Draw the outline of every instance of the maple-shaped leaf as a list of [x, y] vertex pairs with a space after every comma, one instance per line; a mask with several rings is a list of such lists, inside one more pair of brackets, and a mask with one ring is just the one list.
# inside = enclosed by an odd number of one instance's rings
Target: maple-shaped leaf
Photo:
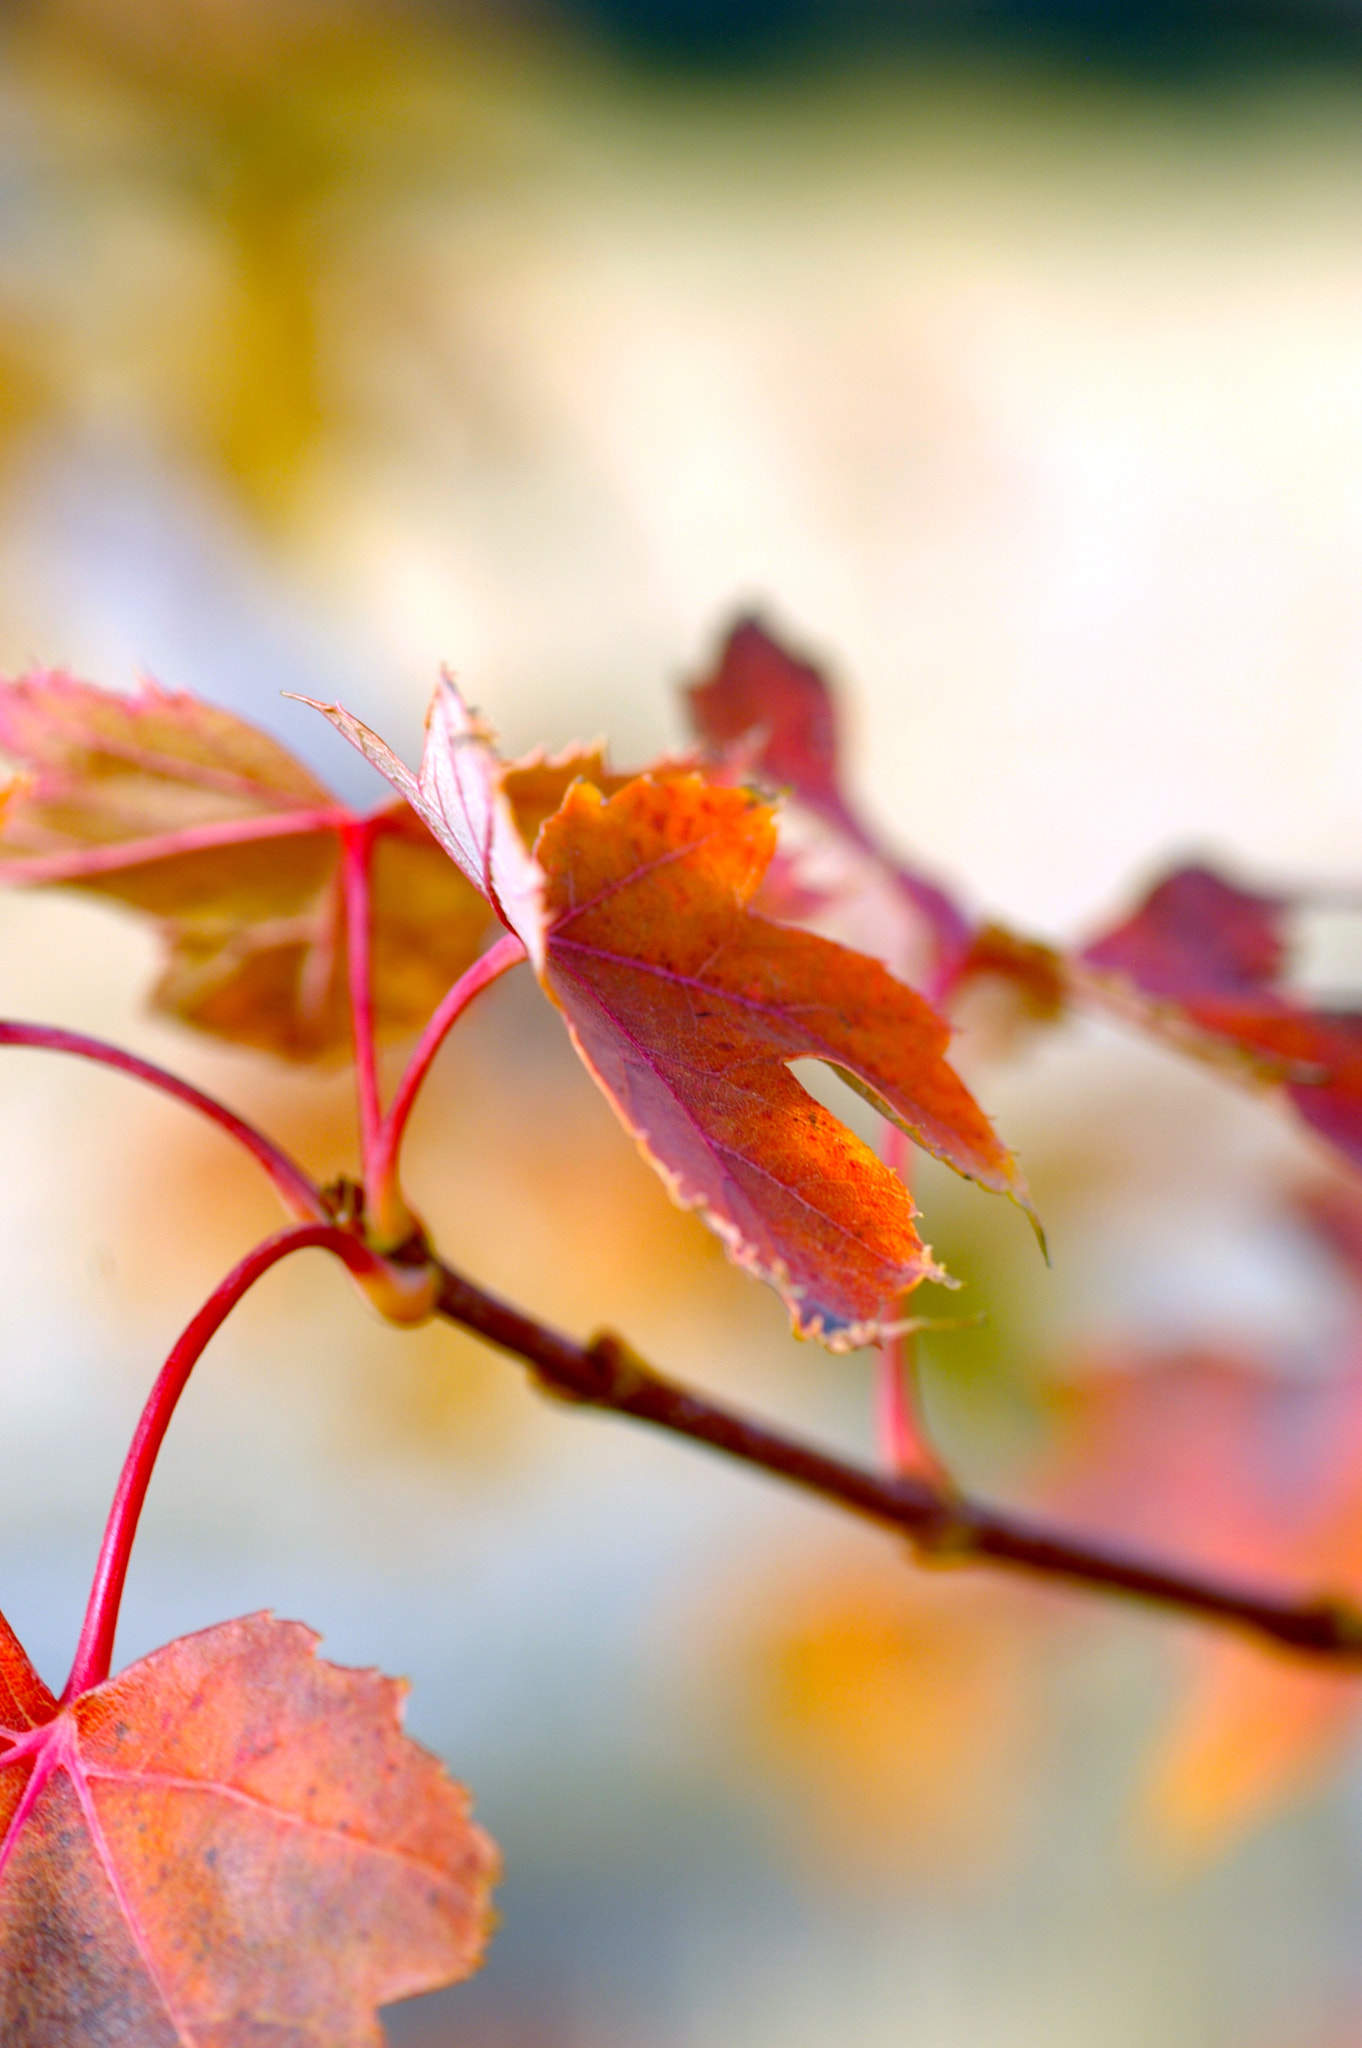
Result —
[[1158, 884], [1130, 917], [1086, 946], [1076, 959], [1080, 987], [1185, 1047], [1236, 1063], [1249, 1076], [1280, 1084], [1303, 1120], [1356, 1166], [1362, 1166], [1362, 1013], [1315, 1008], [1300, 1000], [1284, 985], [1292, 898], [1246, 891], [1204, 865], [1178, 869]]
[[[613, 795], [634, 779], [633, 775], [611, 769], [602, 744], [591, 746], [572, 746], [555, 755], [537, 753], [511, 763], [502, 770], [502, 787], [523, 843], [533, 849], [542, 826], [560, 807], [571, 785], [578, 780], [586, 781], [606, 795]], [[681, 772], [695, 764], [688, 762], [656, 764], [653, 772]]]
[[[214, 1035], [304, 1060], [344, 1055], [351, 1048], [339, 834], [354, 816], [276, 742], [230, 713], [149, 685], [125, 697], [56, 673], [38, 672], [0, 687], [0, 749], [25, 769], [0, 820], [0, 879], [31, 885], [64, 885], [110, 897], [157, 918], [167, 941], [167, 964], [152, 998], [157, 1008]], [[396, 804], [372, 821], [371, 899], [373, 1004], [381, 1037], [415, 1033], [481, 947], [490, 926], [483, 903], [406, 804]]]
[[[884, 1114], [957, 1171], [1026, 1201], [1018, 1169], [944, 1056], [949, 1031], [925, 1001], [872, 958], [757, 916], [750, 906], [775, 850], [774, 808], [749, 792], [673, 764], [634, 778], [605, 777], [591, 755], [570, 755], [520, 771], [499, 761], [490, 735], [445, 680], [433, 706], [418, 777], [366, 728], [333, 706], [327, 714], [396, 784], [524, 944], [590, 1072], [680, 1204], [700, 1211], [739, 1264], [775, 1285], [800, 1331], [841, 1350], [868, 1342], [900, 1317], [902, 1295], [937, 1270], [913, 1226], [913, 1209], [900, 1178], [797, 1082], [789, 1064], [804, 1057], [825, 1061]], [[564, 794], [528, 849], [517, 825], [517, 801], [531, 818], [530, 783], [541, 808], [557, 782]]]
[[820, 1059], [936, 1157], [986, 1186], [1025, 1197], [1019, 1173], [985, 1117], [944, 1057], [950, 1033], [926, 1002], [874, 960], [812, 934], [769, 922], [748, 908], [774, 850], [774, 809], [748, 792], [687, 775], [637, 778], [611, 798], [579, 781], [540, 833], [535, 850], [546, 875], [547, 957], [543, 983], [564, 1011], [577, 1048], [625, 1123], [684, 1206], [698, 1207], [738, 1261], [777, 1286], [802, 1332], [841, 1348], [865, 1343], [895, 1318], [899, 1296], [932, 1272], [899, 1177], [800, 1085], [789, 1069], [796, 1058]]
[[869, 855], [926, 923], [934, 939], [938, 970], [952, 968], [970, 941], [972, 922], [939, 883], [891, 853], [852, 806], [843, 788], [837, 704], [824, 673], [783, 646], [756, 616], [740, 619], [728, 633], [712, 673], [686, 691], [689, 713], [698, 735], [721, 755], [728, 753], [742, 769], [791, 794], [859, 852]]
[[61, 1707], [50, 1695], [7, 1625], [0, 1622], [0, 2032], [6, 2048], [357, 2048], [381, 2048], [378, 2005], [459, 1980], [478, 1965], [487, 1935], [496, 1852], [440, 1763], [400, 1731], [404, 1686], [373, 1671], [344, 1670], [316, 1658], [313, 1633], [260, 1613], [178, 1640]]

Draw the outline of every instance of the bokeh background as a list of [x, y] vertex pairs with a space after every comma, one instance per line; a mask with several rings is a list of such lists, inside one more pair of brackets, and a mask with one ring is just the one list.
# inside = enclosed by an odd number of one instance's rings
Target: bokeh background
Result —
[[[111, 686], [147, 672], [258, 719], [351, 795], [367, 787], [327, 728], [280, 693], [339, 696], [414, 758], [430, 684], [448, 662], [515, 748], [608, 732], [625, 762], [682, 738], [675, 683], [702, 668], [732, 610], [756, 604], [845, 679], [856, 781], [883, 826], [1020, 928], [1068, 936], [1111, 915], [1160, 858], [1200, 851], [1297, 885], [1357, 876], [1362, 713], [1362, 14], [1350, 1], [1097, 5], [1095, 0], [620, 0], [483, 8], [335, 0], [12, 0], [0, 16], [0, 667], [63, 664]], [[1297, 1679], [1254, 1653], [1211, 1667], [1188, 1628], [1021, 1587], [916, 1575], [892, 1544], [630, 1427], [550, 1409], [471, 1340], [382, 1329], [320, 1259], [272, 1275], [207, 1357], [160, 1468], [126, 1603], [122, 1654], [262, 1604], [313, 1623], [333, 1656], [411, 1675], [410, 1726], [470, 1782], [507, 1858], [502, 1931], [478, 1981], [389, 2015], [406, 2048], [877, 2048], [1342, 2048], [1362, 2035], [1362, 1794], [1346, 1689]], [[976, 1018], [961, 1055], [1027, 1168], [1054, 1245], [1046, 1272], [1020, 1219], [924, 1171], [927, 1234], [990, 1320], [927, 1347], [927, 1394], [941, 1438], [971, 1484], [1199, 1543], [1204, 1554], [1302, 1570], [1283, 1536], [1318, 1471], [1259, 1442], [1259, 1379], [1291, 1413], [1347, 1383], [1359, 1353], [1357, 1274], [1308, 1220], [1340, 1193], [1322, 1159], [1268, 1104], [1095, 1024], [1009, 1048]], [[210, 1132], [105, 1074], [14, 1052], [0, 1069], [0, 1601], [51, 1679], [64, 1672], [115, 1470], [154, 1366], [207, 1287], [275, 1219], [268, 1194]], [[816, 1356], [647, 1174], [530, 986], [492, 993], [443, 1056], [412, 1141], [412, 1190], [454, 1260], [577, 1331], [613, 1323], [663, 1365], [870, 1455], [869, 1362]], [[74, 897], [0, 900], [3, 1008], [116, 1036], [221, 1091], [329, 1172], [354, 1164], [348, 1083], [217, 1050], [144, 1014], [155, 943], [144, 929]], [[1305, 931], [1299, 972], [1338, 989], [1356, 958], [1347, 918], [1331, 913]], [[1344, 1459], [1331, 1571], [1362, 1588], [1362, 1511]], [[1272, 1464], [1261, 1528], [1225, 1474]]]

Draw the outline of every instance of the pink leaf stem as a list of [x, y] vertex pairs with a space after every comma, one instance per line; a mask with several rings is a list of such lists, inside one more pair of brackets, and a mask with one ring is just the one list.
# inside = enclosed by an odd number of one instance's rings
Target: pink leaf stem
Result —
[[381, 1219], [394, 1187], [401, 1144], [410, 1113], [435, 1057], [450, 1030], [478, 994], [527, 957], [525, 946], [517, 935], [507, 932], [479, 957], [452, 986], [432, 1016], [408, 1061], [390, 1106], [379, 1127], [371, 1159], [367, 1191], [375, 1214]]
[[[916, 1333], [908, 1330], [886, 1338], [877, 1348], [875, 1386], [876, 1434], [882, 1456], [892, 1475], [920, 1477], [948, 1489], [950, 1480], [929, 1439], [922, 1418], [916, 1354]], [[907, 1136], [895, 1126], [886, 1127], [883, 1152], [887, 1164], [909, 1185], [911, 1153]]]
[[75, 1658], [62, 1698], [63, 1704], [107, 1678], [132, 1545], [152, 1473], [174, 1411], [200, 1355], [238, 1301], [263, 1274], [292, 1253], [315, 1246], [332, 1251], [355, 1273], [369, 1273], [381, 1264], [354, 1235], [334, 1224], [305, 1223], [281, 1231], [255, 1247], [227, 1275], [185, 1329], [169, 1355], [148, 1397], [126, 1457], [106, 1526]]
[[356, 818], [341, 827], [347, 962], [364, 1180], [370, 1181], [373, 1155], [382, 1119], [377, 1074], [371, 959], [370, 865], [375, 831], [374, 820]]
[[242, 1145], [265, 1170], [290, 1213], [304, 1221], [325, 1221], [328, 1215], [316, 1184], [286, 1152], [223, 1104], [167, 1070], [97, 1038], [55, 1027], [0, 1019], [0, 1045], [23, 1046], [69, 1054], [103, 1064], [155, 1088], [197, 1110]]

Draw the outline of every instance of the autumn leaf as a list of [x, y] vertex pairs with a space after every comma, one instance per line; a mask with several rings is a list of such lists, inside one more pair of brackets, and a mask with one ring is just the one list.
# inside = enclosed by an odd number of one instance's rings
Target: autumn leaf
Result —
[[774, 848], [774, 811], [749, 793], [688, 776], [637, 779], [610, 799], [579, 781], [541, 832], [535, 848], [547, 878], [548, 955], [543, 984], [563, 1009], [579, 1052], [641, 1147], [684, 1205], [699, 1208], [738, 1262], [776, 1285], [801, 1331], [842, 1349], [865, 1343], [896, 1317], [899, 1296], [934, 1271], [914, 1229], [902, 1181], [793, 1078], [788, 1063], [803, 1056], [822, 1060], [933, 1155], [986, 1186], [1025, 1197], [1016, 1167], [944, 1056], [949, 1032], [923, 1000], [873, 960], [811, 934], [770, 923], [748, 909]]
[[354, 2048], [382, 2048], [377, 2006], [459, 1980], [477, 1967], [487, 1936], [496, 1854], [439, 1762], [401, 1732], [402, 1685], [375, 1672], [344, 1670], [314, 1657], [316, 1638], [302, 1626], [256, 1614], [177, 1641], [59, 1708], [6, 1624], [0, 1630], [0, 1974], [0, 2039], [18, 2048]]
[[969, 943], [972, 922], [944, 889], [916, 866], [908, 865], [891, 852], [850, 803], [843, 788], [838, 708], [825, 674], [779, 642], [757, 617], [740, 619], [728, 633], [712, 673], [686, 690], [688, 711], [697, 734], [722, 757], [727, 755], [742, 773], [756, 775], [778, 791], [786, 790], [858, 852], [868, 855], [926, 923], [933, 937], [938, 971], [951, 969]]
[[[1054, 1022], [1074, 1000], [1105, 1008], [1251, 1080], [1279, 1085], [1305, 1122], [1355, 1165], [1362, 1165], [1362, 1012], [1310, 1007], [1285, 987], [1288, 924], [1295, 900], [1243, 890], [1205, 867], [1187, 867], [1165, 878], [1127, 920], [1070, 956], [992, 925], [978, 930], [949, 895], [918, 869], [898, 861], [849, 801], [842, 781], [838, 708], [825, 674], [786, 648], [754, 617], [730, 630], [712, 673], [686, 693], [694, 728], [734, 773], [754, 773], [792, 795], [846, 843], [870, 855], [924, 917], [934, 933], [936, 957], [930, 988], [977, 1002], [990, 988], [1007, 992], [1011, 1017], [987, 1017], [989, 1037], [1007, 1036], [1009, 1024]], [[784, 896], [797, 903], [801, 878], [797, 868]]]
[[1067, 1519], [1145, 1551], [1181, 1559], [1191, 1567], [1243, 1580], [1289, 1576], [1286, 1548], [1310, 1518], [1327, 1448], [1319, 1387], [1288, 1380], [1242, 1352], [1199, 1348], [1164, 1352], [1106, 1351], [1068, 1368], [1056, 1396], [1061, 1448], [1042, 1482], [1042, 1499]]
[[1285, 983], [1292, 898], [1245, 891], [1207, 867], [1186, 867], [1164, 878], [1129, 918], [1085, 947], [1075, 962], [1081, 990], [1185, 1047], [1236, 1064], [1246, 1076], [1280, 1085], [1303, 1120], [1355, 1166], [1362, 1166], [1362, 1013], [1314, 1008], [1294, 997]]
[[517, 772], [499, 762], [490, 735], [445, 681], [432, 708], [420, 772], [415, 777], [376, 736], [335, 706], [327, 714], [390, 777], [525, 946], [588, 1068], [679, 1204], [699, 1210], [740, 1265], [775, 1285], [800, 1331], [841, 1350], [866, 1343], [901, 1317], [901, 1296], [937, 1270], [913, 1226], [913, 1209], [900, 1178], [798, 1083], [789, 1064], [804, 1057], [823, 1060], [895, 1123], [962, 1174], [1026, 1201], [1016, 1165], [944, 1057], [949, 1032], [926, 1003], [873, 959], [757, 916], [750, 906], [775, 850], [774, 808], [743, 788], [716, 785], [674, 763], [634, 779], [610, 778], [613, 795], [568, 770], [585, 758], [564, 756], [554, 770], [567, 789], [528, 852], [516, 824]]
[[[1172, 1558], [1235, 1583], [1348, 1595], [1362, 1582], [1362, 1490], [1357, 1477], [1362, 1446], [1362, 1359], [1335, 1381], [1292, 1381], [1235, 1356], [1189, 1354], [1107, 1361], [1071, 1378], [1064, 1393], [1066, 1447], [1039, 1494], [1047, 1510], [1144, 1554]], [[1176, 1694], [1143, 1773], [1136, 1817], [1142, 1837], [1162, 1856], [1181, 1861], [1215, 1852], [1323, 1777], [1356, 1729], [1362, 1706], [1357, 1676], [1223, 1633], [1196, 1632], [1178, 1641]]]
[[739, 619], [726, 636], [712, 674], [687, 688], [688, 709], [697, 732], [717, 748], [742, 747], [754, 767], [778, 788], [788, 789], [804, 803], [842, 822], [848, 810], [840, 785], [839, 713], [830, 687], [822, 672], [780, 644], [755, 615]]
[[[157, 1008], [214, 1035], [304, 1061], [346, 1055], [351, 1045], [340, 871], [341, 831], [356, 818], [277, 743], [228, 712], [149, 685], [125, 697], [57, 673], [38, 672], [0, 687], [0, 748], [25, 769], [0, 820], [0, 879], [30, 885], [63, 885], [102, 895], [154, 916], [166, 940], [167, 962], [152, 999]], [[483, 903], [404, 803], [372, 820], [371, 902], [374, 998], [379, 1035], [389, 1038], [416, 1032], [485, 941], [489, 923]]]
[[[574, 781], [583, 780], [608, 796], [625, 787], [635, 777], [610, 769], [602, 746], [570, 747], [555, 755], [539, 753], [514, 761], [501, 770], [501, 784], [523, 843], [533, 849], [542, 825], [558, 810]], [[655, 764], [654, 772], [680, 772], [694, 765], [690, 762]]]
[[1057, 1022], [1065, 1010], [1069, 993], [1064, 958], [1048, 944], [1019, 935], [1000, 925], [988, 922], [976, 931], [959, 969], [958, 982], [997, 980], [1009, 989], [1021, 1015], [1037, 1025]]

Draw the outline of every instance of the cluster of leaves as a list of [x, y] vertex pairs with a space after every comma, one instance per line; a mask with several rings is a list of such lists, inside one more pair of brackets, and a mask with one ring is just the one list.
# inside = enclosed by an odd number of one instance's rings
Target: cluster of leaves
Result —
[[[291, 1210], [295, 1225], [246, 1256], [187, 1329], [152, 1392], [115, 1501], [70, 1682], [57, 1701], [9, 1634], [0, 1635], [0, 2002], [8, 2041], [372, 2042], [378, 2002], [461, 1976], [481, 1952], [494, 1856], [437, 1764], [402, 1736], [391, 1682], [318, 1664], [297, 1627], [255, 1616], [180, 1642], [109, 1679], [119, 1598], [141, 1501], [177, 1397], [211, 1333], [261, 1271], [304, 1244], [330, 1249], [394, 1321], [418, 1321], [442, 1305], [446, 1275], [400, 1189], [401, 1138], [423, 1079], [447, 1032], [483, 987], [526, 961], [616, 1115], [679, 1204], [700, 1213], [739, 1265], [777, 1289], [797, 1332], [837, 1351], [881, 1345], [891, 1457], [931, 1478], [923, 1512], [948, 1514], [950, 1489], [915, 1429], [906, 1382], [907, 1296], [941, 1271], [920, 1237], [902, 1167], [907, 1141], [1030, 1209], [1019, 1168], [947, 1058], [949, 1005], [985, 977], [1001, 981], [1039, 1018], [1094, 1003], [1275, 1087], [1351, 1163], [1362, 1164], [1362, 1019], [1298, 1000], [1285, 979], [1287, 898], [1251, 894], [1201, 868], [1175, 873], [1117, 928], [1069, 953], [992, 927], [881, 842], [844, 794], [833, 698], [823, 677], [749, 619], [733, 629], [712, 674], [688, 693], [698, 751], [626, 776], [589, 750], [508, 762], [448, 679], [437, 691], [417, 772], [339, 706], [318, 707], [389, 779], [396, 798], [368, 816], [342, 805], [274, 741], [229, 714], [150, 686], [126, 697], [43, 672], [0, 687], [0, 747], [19, 767], [0, 821], [0, 879], [92, 891], [156, 919], [165, 947], [155, 1006], [195, 1028], [296, 1061], [355, 1060], [362, 1180], [323, 1187], [221, 1105], [124, 1053], [39, 1026], [0, 1025], [0, 1039], [99, 1057], [190, 1101], [254, 1150]], [[886, 1122], [882, 1157], [811, 1096], [790, 1069], [820, 1060], [862, 1095]], [[870, 878], [902, 911], [876, 959], [824, 934]], [[779, 793], [845, 861], [833, 878], [776, 837]], [[379, 1093], [377, 1046], [417, 1041], [386, 1108]]]
[[[1346, 1001], [1302, 994], [1292, 980], [1305, 892], [1255, 890], [1200, 863], [1169, 871], [1118, 922], [1068, 949], [988, 922], [881, 841], [846, 796], [835, 701], [824, 676], [749, 619], [732, 631], [713, 675], [689, 694], [696, 725], [715, 751], [732, 750], [770, 784], [786, 787], [812, 827], [781, 879], [787, 912], [857, 925], [869, 880], [901, 897], [907, 918], [880, 927], [948, 1014], [992, 985], [1032, 1029], [1085, 1010], [1134, 1026], [1279, 1099], [1351, 1170], [1362, 1166], [1362, 1014]], [[1264, 1358], [1235, 1352], [1128, 1352], [1066, 1362], [1052, 1453], [1024, 1484], [1029, 1497], [1066, 1520], [1147, 1551], [1190, 1558], [1228, 1578], [1356, 1586], [1362, 1561], [1362, 1492], [1357, 1477], [1362, 1405], [1362, 1208], [1344, 1180], [1297, 1199], [1295, 1217], [1330, 1253], [1355, 1304], [1356, 1332], [1326, 1374], [1281, 1379]], [[995, 1829], [1006, 1802], [996, 1759], [1014, 1756], [1034, 1713], [1035, 1648], [1074, 1612], [931, 1580], [912, 1594], [856, 1552], [837, 1567], [793, 1568], [744, 1607], [767, 1755], [788, 1750], [803, 1784], [824, 1787], [821, 1842], [880, 1841], [895, 1799], [953, 1854], [978, 1839], [981, 1785]], [[1362, 1695], [1351, 1672], [1272, 1655], [1229, 1634], [1200, 1632], [1181, 1646], [1182, 1686], [1142, 1783], [1140, 1824], [1166, 1851], [1200, 1854], [1317, 1778], [1338, 1756], [1362, 1717]], [[860, 1705], [869, 1695], [898, 1702], [895, 1739]], [[930, 1449], [910, 1433], [906, 1449], [919, 1468]]]
[[[1108, 1616], [1085, 1604], [959, 1572], [905, 1575], [880, 1547], [848, 1540], [759, 1565], [728, 1594], [737, 1618], [726, 1637], [725, 1737], [746, 1729], [741, 1768], [776, 1785], [799, 1840], [854, 1874], [868, 1865], [945, 1880], [990, 1869], [1024, 1837], [1028, 1788], [1043, 1769], [1055, 1688]], [[1042, 1390], [1044, 1451], [1012, 1478], [1012, 1488], [1052, 1519], [1139, 1554], [1191, 1559], [1227, 1582], [1357, 1587], [1362, 1574], [1362, 1280], [1355, 1242], [1338, 1245], [1339, 1208], [1354, 1240], [1362, 1210], [1332, 1189], [1327, 1214], [1303, 1219], [1337, 1255], [1351, 1320], [1325, 1371], [1284, 1374], [1242, 1344], [1161, 1347], [1109, 1343], [1058, 1358]], [[1182, 1867], [1218, 1853], [1283, 1805], [1316, 1787], [1348, 1754], [1362, 1721], [1362, 1690], [1348, 1665], [1281, 1655], [1226, 1631], [1180, 1631], [1164, 1644], [1166, 1673], [1126, 1798], [1131, 1839], [1162, 1866]]]
[[[1310, 902], [1305, 892], [1256, 892], [1202, 864], [1179, 867], [1160, 879], [1124, 919], [1069, 950], [981, 919], [931, 877], [893, 854], [855, 811], [844, 791], [834, 699], [824, 676], [749, 619], [733, 629], [713, 676], [689, 693], [696, 727], [715, 750], [730, 749], [771, 786], [788, 788], [797, 804], [850, 851], [864, 857], [901, 895], [917, 916], [919, 976], [942, 1007], [984, 979], [1004, 982], [1034, 1021], [1059, 1022], [1070, 1009], [1091, 1008], [1121, 1018], [1264, 1087], [1278, 1089], [1302, 1119], [1352, 1167], [1362, 1167], [1362, 1010], [1302, 999], [1291, 981], [1293, 923]], [[810, 898], [810, 907], [827, 914], [827, 885]], [[858, 885], [854, 871], [841, 886], [847, 896]]]

